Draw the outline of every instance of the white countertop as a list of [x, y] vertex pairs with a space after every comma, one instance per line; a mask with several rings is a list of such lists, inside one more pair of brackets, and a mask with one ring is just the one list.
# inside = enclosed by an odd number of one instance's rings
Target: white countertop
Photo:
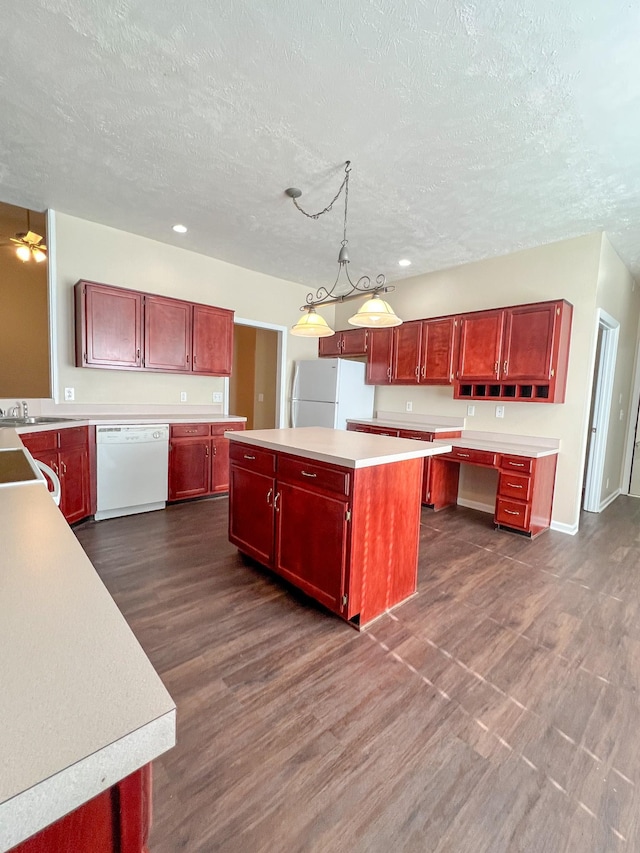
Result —
[[375, 417], [369, 419], [361, 418], [347, 419], [345, 423], [356, 423], [370, 426], [385, 427], [396, 429], [415, 431], [417, 430], [436, 433], [462, 430], [462, 426], [456, 424], [448, 425], [427, 420], [422, 422]]
[[453, 447], [445, 441], [434, 443], [317, 427], [298, 428], [231, 432], [224, 434], [231, 440], [281, 452], [286, 452], [299, 456], [355, 469], [391, 463], [445, 453]]
[[19, 434], [53, 430], [82, 426], [110, 424], [124, 425], [172, 423], [245, 423], [247, 418], [238, 416], [204, 415], [180, 415], [172, 414], [165, 416], [161, 414], [151, 415], [115, 415], [109, 416], [102, 414], [98, 415], [76, 416], [71, 420], [65, 419], [52, 423], [25, 425], [13, 427], [2, 428], [2, 419], [0, 419], [0, 444], [3, 440], [3, 435], [14, 430]]
[[0, 796], [0, 851], [4, 852], [171, 748], [175, 742], [175, 705], [73, 533], [45, 489], [24, 484], [0, 490], [0, 516], [3, 530], [0, 557]]

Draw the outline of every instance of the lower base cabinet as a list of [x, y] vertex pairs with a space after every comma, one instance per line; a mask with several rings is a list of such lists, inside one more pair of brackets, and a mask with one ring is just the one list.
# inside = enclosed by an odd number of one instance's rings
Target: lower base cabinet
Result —
[[147, 765], [120, 782], [12, 849], [11, 853], [149, 853], [147, 844], [151, 823], [151, 765]]
[[355, 626], [360, 627], [407, 598], [416, 591], [420, 512], [420, 497], [423, 463], [421, 458], [362, 468], [353, 469], [231, 441], [229, 539], [243, 553], [264, 565]]
[[91, 445], [95, 446], [95, 438], [90, 443], [90, 430], [95, 428], [81, 427], [72, 427], [58, 430], [49, 430], [21, 435], [21, 440], [34, 458], [50, 466], [60, 478], [61, 492], [60, 509], [68, 522], [73, 523], [88, 517], [93, 512], [91, 494], [90, 458], [89, 451]]
[[169, 476], [169, 501], [181, 500], [229, 491], [229, 441], [224, 436], [224, 432], [244, 429], [244, 423], [235, 422], [225, 423], [218, 423], [173, 424], [170, 427]]

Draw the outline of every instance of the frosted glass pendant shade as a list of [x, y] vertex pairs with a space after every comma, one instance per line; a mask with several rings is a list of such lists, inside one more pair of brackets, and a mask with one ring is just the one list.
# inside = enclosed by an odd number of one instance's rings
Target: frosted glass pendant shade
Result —
[[334, 331], [329, 327], [324, 318], [317, 314], [314, 308], [312, 307], [304, 312], [302, 316], [298, 321], [290, 330], [293, 335], [308, 337], [325, 337], [333, 335]]
[[348, 321], [351, 325], [368, 328], [389, 327], [400, 325], [402, 322], [395, 314], [390, 305], [377, 294], [375, 294], [362, 305], [354, 315]]

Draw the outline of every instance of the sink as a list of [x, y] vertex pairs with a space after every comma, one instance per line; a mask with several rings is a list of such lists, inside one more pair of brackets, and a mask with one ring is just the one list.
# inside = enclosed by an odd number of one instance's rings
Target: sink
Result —
[[31, 416], [29, 417], [6, 417], [0, 418], [0, 427], [14, 427], [45, 424], [51, 424], [74, 421], [74, 418], [56, 417], [49, 417]]

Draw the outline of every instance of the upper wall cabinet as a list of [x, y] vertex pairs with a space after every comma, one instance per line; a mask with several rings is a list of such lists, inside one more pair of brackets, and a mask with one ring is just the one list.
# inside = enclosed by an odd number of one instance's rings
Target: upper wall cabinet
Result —
[[318, 345], [318, 357], [362, 356], [366, 355], [368, 351], [368, 342], [369, 330], [364, 328], [341, 331], [327, 337], [319, 338]]
[[80, 280], [75, 286], [76, 366], [186, 373], [229, 377], [231, 373], [233, 346], [233, 311]]
[[460, 317], [459, 343], [454, 396], [458, 398], [484, 399], [489, 398], [514, 399], [521, 401], [564, 402], [572, 315], [572, 306], [564, 300], [551, 302], [528, 304], [501, 309], [467, 314]]
[[394, 328], [370, 330], [369, 339], [367, 379], [368, 384], [437, 385], [450, 385], [453, 381], [453, 363], [455, 348], [456, 317], [451, 316], [426, 320], [410, 321]]

